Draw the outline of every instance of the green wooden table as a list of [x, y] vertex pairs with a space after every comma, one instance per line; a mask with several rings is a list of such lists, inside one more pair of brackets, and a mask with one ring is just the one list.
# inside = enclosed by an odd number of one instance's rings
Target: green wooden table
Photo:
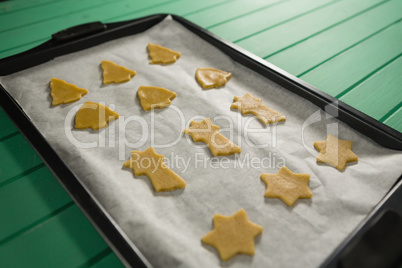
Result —
[[[127, 0], [23, 0], [0, 2], [0, 58], [10, 56], [34, 47], [49, 39], [51, 34], [65, 28], [92, 21], [112, 22], [132, 19], [156, 13], [172, 13], [180, 15], [218, 35], [250, 51], [398, 131], [402, 130], [402, 0], [205, 0], [201, 1], [187, 0], [155, 0], [149, 1]], [[60, 185], [4, 112], [0, 109], [0, 229], [0, 267], [121, 267], [122, 264]]]

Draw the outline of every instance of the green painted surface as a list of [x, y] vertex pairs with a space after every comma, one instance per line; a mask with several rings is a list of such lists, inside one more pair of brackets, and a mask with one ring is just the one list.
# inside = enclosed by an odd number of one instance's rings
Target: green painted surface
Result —
[[119, 1], [114, 0], [90, 1], [68, 0], [61, 1], [53, 2], [43, 6], [35, 6], [29, 9], [29, 14], [24, 10], [22, 10], [10, 13], [6, 13], [0, 17], [0, 32], [6, 32], [15, 29], [20, 29], [25, 26], [43, 21], [45, 21], [60, 17], [64, 17], [69, 14], [81, 12], [94, 8], [100, 5], [110, 3], [112, 2], [115, 3]]
[[2, 126], [0, 128], [0, 141], [4, 139], [6, 137], [12, 134], [17, 132], [18, 130], [5, 113], [1, 107], [0, 110], [0, 121], [2, 124]]
[[402, 103], [402, 57], [401, 56], [381, 70], [376, 73], [340, 98], [341, 100], [354, 107], [366, 113], [375, 119], [379, 120], [390, 111], [395, 109], [395, 107], [399, 107]]
[[[0, 58], [16, 54], [33, 47], [49, 39], [51, 34], [62, 29], [87, 22], [96, 21], [111, 22], [132, 19], [156, 13], [172, 13], [180, 15], [270, 61], [307, 81], [322, 90], [339, 97], [344, 101], [397, 130], [402, 131], [401, 60], [402, 44], [402, 0], [234, 0], [207, 0], [203, 1], [181, 0], [154, 0], [150, 1], [126, 0], [96, 0], [88, 1], [66, 0], [21, 0], [0, 2]], [[2, 110], [0, 109], [0, 215], [0, 267], [122, 267], [120, 261], [86, 219]]]
[[111, 268], [111, 267], [115, 268], [124, 267], [122, 263], [120, 261], [116, 256], [116, 255], [111, 252], [109, 254], [105, 256], [99, 261], [89, 266], [89, 267], [96, 268]]
[[[357, 14], [367, 9], [384, 0], [360, 0], [351, 2], [347, 0], [345, 1], [341, 1], [314, 11], [298, 18], [248, 38], [236, 43], [250, 51], [263, 58], [267, 57], [286, 49], [291, 46], [306, 39], [309, 39], [314, 35], [327, 30], [337, 24], [342, 22], [346, 19], [350, 19]], [[284, 62], [293, 67], [289, 58]], [[286, 69], [293, 74], [296, 74], [291, 69]], [[272, 62], [272, 58], [268, 58], [268, 61]]]
[[20, 134], [12, 137], [1, 142], [0, 143], [0, 152], [2, 152], [0, 162], [0, 186], [7, 181], [23, 174], [29, 170], [42, 163], [40, 158], [29, 145], [25, 138]]
[[75, 206], [70, 206], [65, 210], [44, 222], [36, 228], [27, 231], [6, 244], [1, 246], [0, 255], [0, 259], [3, 267], [76, 267], [87, 263], [89, 259], [93, 258], [107, 247], [99, 235], [92, 226], [85, 218], [79, 209]]
[[397, 57], [402, 53], [402, 21], [381, 32], [362, 43], [341, 54], [308, 73], [299, 78], [303, 79], [333, 96], [338, 97], [351, 90], [356, 84], [365, 79], [374, 72], [387, 63]]
[[305, 73], [323, 63], [329, 59], [364, 41], [390, 25], [401, 19], [402, 1], [397, 0], [382, 3], [382, 4], [329, 29], [324, 32], [309, 38], [308, 39], [272, 56], [265, 58], [270, 62], [278, 66], [287, 70], [298, 77]]
[[[255, 0], [251, 1], [247, 0], [239, 0], [234, 2], [226, 2], [220, 5], [209, 8], [202, 11], [197, 12], [187, 16], [185, 18], [205, 28], [209, 28], [236, 18], [248, 15], [258, 11], [262, 9], [272, 8], [273, 6], [281, 3], [281, 0]], [[226, 11], [230, 10], [230, 12]]]
[[66, 192], [46, 167], [43, 167], [33, 172], [6, 186], [0, 187], [0, 215], [8, 220], [0, 222], [0, 246], [4, 239], [10, 236], [15, 236], [21, 230], [28, 228], [33, 223], [40, 223], [48, 219], [48, 217], [58, 210], [72, 201]]
[[209, 0], [199, 1], [179, 0], [174, 1], [162, 4], [164, 5], [159, 5], [133, 13], [128, 13], [123, 15], [116, 16], [112, 19], [105, 20], [108, 22], [123, 20], [128, 20], [136, 18], [153, 14], [162, 13], [169, 13], [184, 16], [187, 14], [191, 14], [197, 11], [201, 10], [205, 10], [212, 7], [219, 5], [222, 3], [230, 2], [227, 0]]
[[8, 14], [13, 13], [17, 11], [30, 9], [31, 7], [35, 7], [47, 4], [58, 0], [22, 0], [18, 1], [14, 0], [15, 1], [6, 1], [0, 2], [0, 15], [3, 14]]
[[285, 22], [289, 20], [308, 13], [325, 6], [326, 5], [335, 3], [338, 1], [323, 0], [319, 1], [313, 0], [292, 0], [290, 1], [284, 1], [282, 3], [266, 9], [261, 9], [253, 13], [210, 28], [209, 30], [218, 35], [225, 38], [230, 41], [236, 42], [247, 37], [269, 29], [270, 28]]
[[401, 133], [402, 131], [402, 108], [401, 106], [398, 110], [385, 120], [384, 121], [385, 124], [389, 126], [399, 130]]

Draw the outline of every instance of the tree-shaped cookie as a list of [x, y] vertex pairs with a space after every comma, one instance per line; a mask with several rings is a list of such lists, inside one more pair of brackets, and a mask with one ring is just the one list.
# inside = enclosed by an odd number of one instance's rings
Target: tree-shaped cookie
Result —
[[64, 104], [73, 102], [79, 100], [84, 95], [88, 93], [88, 89], [80, 88], [63, 80], [55, 78], [51, 78], [50, 86], [51, 90], [51, 96], [53, 100], [51, 105], [55, 106], [60, 104]]
[[198, 82], [204, 89], [217, 88], [224, 86], [228, 80], [232, 75], [230, 72], [226, 72], [221, 70], [210, 68], [198, 68], [196, 71], [196, 79]]
[[308, 186], [310, 175], [308, 174], [298, 174], [294, 173], [284, 166], [275, 174], [271, 174], [263, 173], [260, 178], [264, 181], [267, 186], [265, 193], [265, 197], [279, 198], [289, 206], [291, 206], [300, 198], [312, 198], [312, 193]]
[[214, 229], [203, 237], [201, 240], [204, 243], [214, 247], [217, 249], [221, 259], [226, 261], [238, 254], [254, 255], [255, 250], [254, 247], [254, 240], [258, 235], [262, 233], [263, 229], [262, 227], [250, 221], [249, 220], [244, 209], [242, 209], [231, 216], [218, 215], [214, 215], [213, 219]]
[[150, 63], [153, 64], [168, 64], [176, 62], [177, 60], [181, 55], [181, 53], [179, 52], [174, 51], [168, 48], [158, 45], [150, 43], [148, 45], [148, 50], [150, 58], [151, 58]]
[[191, 136], [195, 142], [201, 141], [207, 144], [210, 150], [214, 156], [223, 155], [228, 155], [236, 153], [240, 153], [241, 151], [240, 147], [233, 143], [221, 134], [219, 132], [220, 127], [216, 125], [213, 125], [210, 119], [207, 118], [200, 122], [192, 121], [190, 123], [190, 127], [184, 130], [183, 132]]
[[324, 162], [332, 165], [339, 170], [344, 170], [347, 162], [351, 162], [358, 161], [358, 157], [351, 151], [353, 142], [345, 140], [341, 140], [337, 138], [332, 135], [329, 135], [326, 140], [314, 142], [314, 147], [320, 152], [317, 158], [317, 162]]
[[110, 61], [104, 60], [101, 62], [101, 66], [103, 70], [103, 83], [105, 84], [126, 82], [136, 75], [136, 72], [125, 67], [112, 62]]
[[262, 104], [262, 99], [254, 97], [250, 93], [246, 93], [243, 97], [235, 96], [234, 98], [234, 102], [231, 106], [231, 108], [240, 110], [242, 114], [248, 114], [250, 113], [254, 115], [264, 124], [274, 123], [276, 122], [285, 121], [286, 117], [280, 113]]
[[169, 90], [164, 88], [151, 86], [140, 86], [138, 90], [138, 94], [142, 108], [147, 111], [157, 108], [162, 108], [166, 107], [170, 105], [172, 100], [177, 96], [175, 92]]
[[136, 176], [145, 175], [149, 178], [156, 192], [167, 191], [171, 191], [175, 189], [180, 189], [186, 187], [186, 182], [178, 175], [172, 170], [167, 167], [164, 163], [164, 156], [156, 153], [153, 147], [149, 147], [146, 151], [131, 151], [131, 159], [126, 161], [124, 164], [124, 167], [131, 168]]
[[95, 130], [107, 127], [108, 122], [117, 119], [120, 115], [106, 106], [98, 103], [87, 101], [81, 106], [76, 115], [75, 120], [75, 128], [80, 129], [91, 128]]

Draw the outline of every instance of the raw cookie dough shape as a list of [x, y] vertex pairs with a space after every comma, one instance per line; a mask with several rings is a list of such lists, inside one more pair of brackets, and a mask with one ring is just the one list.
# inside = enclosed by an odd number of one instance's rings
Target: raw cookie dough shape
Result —
[[138, 90], [138, 94], [142, 108], [147, 111], [157, 108], [162, 108], [166, 107], [170, 105], [172, 100], [177, 96], [175, 92], [169, 90], [164, 88], [151, 86], [140, 86]]
[[150, 58], [151, 58], [150, 63], [153, 64], [168, 64], [176, 62], [177, 60], [181, 55], [181, 53], [179, 52], [174, 51], [168, 48], [158, 45], [150, 43], [148, 45], [148, 50]]
[[104, 60], [101, 62], [101, 66], [103, 70], [103, 83], [105, 84], [126, 82], [136, 75], [136, 72], [132, 70], [126, 68], [126, 67], [118, 65], [115, 63], [110, 61]]
[[232, 75], [230, 72], [226, 72], [221, 70], [210, 68], [198, 68], [196, 71], [196, 79], [197, 81], [204, 89], [217, 88], [221, 87], [225, 85], [227, 81]]
[[256, 116], [263, 124], [267, 124], [274, 123], [286, 120], [286, 117], [280, 113], [262, 104], [262, 99], [254, 97], [250, 93], [246, 93], [243, 97], [235, 96], [234, 99], [235, 102], [231, 105], [231, 108], [240, 110], [242, 114], [248, 114], [250, 113]]
[[353, 142], [351, 141], [341, 140], [337, 138], [332, 135], [329, 135], [326, 140], [314, 142], [314, 147], [320, 152], [317, 157], [317, 161], [327, 163], [332, 165], [339, 170], [344, 170], [347, 162], [358, 161], [358, 157], [351, 151]]
[[186, 182], [178, 175], [172, 170], [167, 167], [164, 163], [164, 156], [156, 153], [153, 147], [150, 147], [143, 152], [139, 151], [132, 151], [131, 154], [132, 158], [124, 163], [124, 167], [131, 168], [136, 176], [145, 175], [149, 178], [156, 192], [166, 191], [170, 191], [183, 188], [186, 186]]
[[269, 174], [265, 173], [261, 174], [260, 178], [264, 181], [267, 186], [265, 193], [265, 197], [279, 198], [289, 206], [291, 206], [300, 198], [312, 198], [312, 193], [308, 186], [310, 175], [308, 174], [298, 174], [294, 173], [284, 166], [282, 166], [278, 173], [274, 174]]
[[204, 243], [214, 247], [217, 249], [221, 259], [226, 261], [238, 254], [243, 254], [254, 255], [254, 239], [263, 232], [263, 228], [262, 227], [250, 221], [249, 220], [244, 209], [242, 209], [230, 216], [214, 215], [213, 219], [214, 229], [203, 237], [201, 240]]
[[191, 136], [195, 142], [201, 141], [207, 144], [210, 150], [214, 156], [223, 155], [229, 155], [231, 154], [240, 153], [241, 151], [240, 147], [239, 147], [221, 134], [219, 132], [220, 127], [216, 125], [213, 125], [210, 119], [207, 118], [200, 122], [192, 121], [190, 123], [190, 127], [184, 130], [183, 132]]
[[91, 128], [95, 130], [107, 127], [108, 122], [117, 119], [120, 115], [106, 106], [98, 103], [87, 101], [81, 106], [76, 115], [75, 120], [75, 128], [80, 129]]
[[57, 106], [55, 105], [70, 103], [78, 100], [82, 98], [82, 96], [88, 93], [90, 91], [86, 90], [88, 89], [80, 88], [63, 80], [55, 78], [51, 78], [50, 86], [51, 90], [51, 96], [53, 100], [52, 102], [52, 106]]

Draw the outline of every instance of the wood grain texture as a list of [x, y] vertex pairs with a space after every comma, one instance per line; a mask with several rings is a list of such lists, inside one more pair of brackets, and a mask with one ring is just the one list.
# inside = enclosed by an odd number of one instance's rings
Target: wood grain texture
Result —
[[[344, 0], [322, 8], [268, 30], [236, 43], [261, 57], [266, 59], [271, 62], [276, 62], [271, 58], [267, 58], [278, 52], [283, 51], [284, 56], [289, 54], [287, 48], [304, 40], [311, 40], [312, 36], [317, 35], [324, 31], [329, 31], [331, 27], [335, 27], [336, 25], [352, 18], [362, 12], [385, 0], [362, 0], [350, 2]], [[289, 69], [294, 66], [287, 57], [287, 65], [285, 69], [293, 74], [296, 73]], [[316, 51], [312, 49], [310, 52]], [[279, 61], [280, 65], [283, 61]]]
[[366, 113], [372, 117], [379, 120], [385, 116], [389, 111], [393, 110], [402, 103], [402, 55], [394, 61], [368, 78], [360, 84], [340, 98], [344, 102]]
[[360, 44], [348, 50], [300, 77], [302, 79], [312, 84], [333, 96], [337, 97], [354, 88], [356, 84], [368, 78], [372, 73], [377, 71], [389, 62], [398, 56], [402, 51], [402, 21], [396, 24], [379, 33]]
[[3, 267], [76, 267], [86, 264], [88, 260], [94, 257], [100, 252], [106, 249], [107, 246], [99, 235], [81, 212], [76, 206], [71, 206], [62, 212], [44, 222], [37, 228], [32, 228], [1, 247], [0, 253], [0, 257]]
[[291, 73], [297, 76], [301, 76], [343, 52], [344, 52], [372, 37], [401, 19], [402, 1], [396, 0], [387, 2], [381, 2], [380, 5], [370, 9], [346, 21], [309, 38], [286, 49], [266, 58], [266, 60], [287, 70]]
[[48, 219], [49, 216], [53, 214], [64, 206], [72, 202], [72, 200], [47, 168], [43, 166], [41, 168], [21, 178], [13, 183], [0, 188], [0, 215], [8, 220], [2, 222], [0, 230], [0, 244], [2, 244], [3, 240], [10, 236], [16, 236], [19, 231], [27, 229], [34, 223], [38, 224]]

